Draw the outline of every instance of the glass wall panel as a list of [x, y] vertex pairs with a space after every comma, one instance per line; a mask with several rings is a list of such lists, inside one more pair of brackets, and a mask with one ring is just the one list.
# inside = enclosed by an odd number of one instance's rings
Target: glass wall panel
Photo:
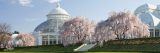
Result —
[[159, 37], [159, 30], [157, 28], [155, 31], [155, 37]]
[[43, 36], [42, 37], [42, 45], [51, 45], [56, 44], [56, 37], [52, 35], [45, 35]]
[[153, 29], [149, 29], [150, 31], [150, 36], [153, 37], [154, 37]]
[[42, 35], [42, 45], [48, 45], [48, 35], [44, 35], [43, 37]]

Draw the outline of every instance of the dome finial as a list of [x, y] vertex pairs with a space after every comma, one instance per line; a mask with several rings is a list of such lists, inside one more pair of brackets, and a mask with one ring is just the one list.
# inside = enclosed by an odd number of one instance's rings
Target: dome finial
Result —
[[60, 2], [57, 2], [56, 5], [56, 7], [60, 7]]

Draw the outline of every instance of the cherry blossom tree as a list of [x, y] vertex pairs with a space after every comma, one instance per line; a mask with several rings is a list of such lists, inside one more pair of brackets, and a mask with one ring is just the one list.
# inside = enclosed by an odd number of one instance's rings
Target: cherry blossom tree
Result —
[[11, 43], [12, 39], [11, 40], [11, 35], [12, 34], [8, 33], [1, 32], [0, 35], [0, 48], [12, 48], [13, 46], [12, 45], [12, 41]]
[[123, 11], [125, 12], [112, 12], [111, 16], [106, 20], [99, 23], [98, 24], [95, 30], [95, 34], [96, 35], [92, 36], [95, 41], [96, 41], [101, 44], [102, 46], [103, 42], [110, 40], [119, 39], [127, 39], [136, 38], [149, 37], [149, 30], [148, 30], [149, 28], [146, 24], [142, 23], [140, 19], [136, 16], [132, 14], [132, 13], [128, 11]]
[[35, 44], [35, 39], [31, 34], [27, 33], [20, 33], [16, 38], [17, 41], [16, 42], [17, 45], [20, 46], [34, 46]]
[[11, 32], [10, 32], [11, 30], [11, 26], [9, 24], [5, 23], [0, 23], [0, 48], [5, 48], [6, 49], [13, 48], [11, 36]]
[[95, 24], [94, 22], [90, 21], [84, 17], [76, 17], [70, 20], [65, 22], [63, 25], [60, 33], [61, 35], [63, 45], [66, 46], [70, 44], [83, 43], [88, 40], [90, 40], [91, 36], [94, 32]]

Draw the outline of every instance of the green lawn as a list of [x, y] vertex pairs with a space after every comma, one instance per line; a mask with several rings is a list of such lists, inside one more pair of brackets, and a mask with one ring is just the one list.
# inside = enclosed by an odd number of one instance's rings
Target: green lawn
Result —
[[61, 45], [51, 45], [47, 46], [39, 46], [25, 47], [16, 47], [15, 50], [11, 51], [4, 52], [0, 52], [1, 53], [142, 53], [140, 52], [94, 52], [99, 50], [96, 50], [100, 48], [95, 48], [94, 50], [96, 51], [86, 52], [73, 52], [73, 49], [77, 48], [78, 46], [79, 45], [75, 46], [77, 45], [73, 46], [64, 47]]
[[129, 51], [133, 52], [137, 51], [138, 52], [160, 52], [160, 44], [141, 44], [139, 45], [106, 45], [102, 47], [97, 46], [89, 50], [89, 51], [93, 52], [96, 51], [97, 52], [98, 51], [103, 52], [108, 51], [106, 52], [111, 51], [119, 51], [117, 52], [122, 51], [129, 52], [127, 51], [131, 52]]
[[16, 47], [15, 50], [11, 51], [4, 52], [0, 52], [1, 53], [142, 53], [140, 52], [73, 52], [73, 49], [77, 48], [79, 45], [73, 45], [75, 46], [71, 45], [73, 46], [64, 47], [61, 45], [50, 45], [48, 46], [39, 46], [25, 47]]
[[[134, 53], [141, 52], [139, 53], [144, 52], [160, 52], [160, 37], [158, 38], [144, 38], [134, 39], [118, 40], [112, 40], [106, 43], [106, 45], [105, 43], [103, 47], [96, 46], [93, 48], [88, 51], [90, 52], [77, 52], [80, 53], [98, 53], [96, 52], [101, 53], [105, 53], [103, 52], [108, 53], [112, 53], [113, 50], [113, 53], [129, 53], [133, 52]], [[18, 53], [16, 52], [20, 53], [24, 52], [35, 53], [37, 52], [40, 53], [38, 52], [42, 53], [40, 52], [45, 53], [43, 52], [47, 53], [45, 52], [50, 53], [74, 53], [73, 50], [81, 45], [82, 44], [77, 44], [79, 45], [72, 45], [65, 47], [61, 45], [53, 45], [43, 46], [39, 46], [23, 47], [17, 47], [12, 51], [5, 52], [3, 53], [8, 53], [10, 52], [15, 53], [13, 52]], [[76, 51], [75, 53], [77, 53]]]
[[79, 46], [70, 46], [64, 47], [61, 45], [49, 45], [47, 46], [39, 46], [25, 47], [16, 47], [15, 50], [11, 51], [12, 52], [72, 52], [73, 50], [74, 49], [78, 47]]
[[89, 50], [89, 51], [93, 52], [97, 51], [96, 52], [100, 51], [101, 52], [106, 52], [107, 51], [108, 52], [113, 51], [117, 52], [116, 51], [120, 52], [118, 51], [131, 52], [136, 52], [134, 51], [139, 52], [160, 52], [160, 37], [155, 37], [157, 38], [153, 37], [151, 38], [143, 38], [129, 39], [115, 40], [111, 40], [106, 43], [105, 42], [103, 47], [101, 47], [97, 46]]

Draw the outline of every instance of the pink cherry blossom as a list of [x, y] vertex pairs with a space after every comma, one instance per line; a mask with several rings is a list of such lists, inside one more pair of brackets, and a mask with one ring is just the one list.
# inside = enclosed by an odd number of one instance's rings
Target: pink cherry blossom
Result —
[[19, 34], [16, 38], [16, 40], [18, 40], [17, 44], [19, 45], [17, 46], [34, 46], [35, 44], [35, 39], [31, 34], [25, 33], [21, 33], [23, 34]]
[[142, 22], [141, 21], [138, 17], [134, 15], [130, 12], [129, 11], [126, 11], [122, 12], [112, 12], [112, 13], [108, 19], [104, 21], [102, 21], [99, 23], [98, 24], [95, 30], [95, 34], [92, 36], [94, 40], [95, 41], [100, 43], [100, 45], [104, 44], [102, 43], [107, 41], [109, 40], [122, 39], [129, 39], [136, 38], [149, 37], [149, 29], [148, 31], [149, 27], [147, 25]]
[[91, 40], [87, 38], [87, 37], [91, 36], [94, 32], [94, 30], [95, 26], [96, 26], [94, 22], [90, 21], [87, 19], [83, 17], [76, 17], [70, 20], [65, 22], [62, 27], [61, 32], [61, 36], [63, 45], [66, 46], [70, 44], [82, 43], [88, 40]]

